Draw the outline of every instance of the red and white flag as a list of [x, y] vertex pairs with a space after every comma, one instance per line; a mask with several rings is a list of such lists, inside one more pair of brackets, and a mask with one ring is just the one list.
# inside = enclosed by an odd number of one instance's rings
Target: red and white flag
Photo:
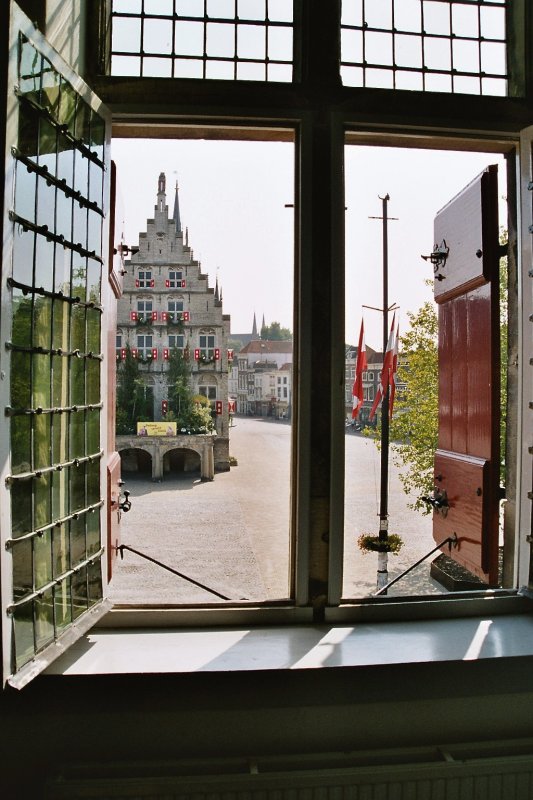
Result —
[[356, 419], [363, 401], [363, 372], [368, 368], [366, 353], [366, 348], [364, 338], [364, 323], [362, 320], [361, 325], [356, 365], [355, 378], [352, 390], [353, 401], [352, 418]]
[[389, 408], [389, 418], [392, 418], [396, 389], [398, 365], [399, 335], [399, 323], [398, 323], [393, 351], [392, 366], [390, 385]]
[[393, 356], [394, 346], [394, 336], [395, 314], [393, 318], [382, 369], [380, 382], [369, 416], [370, 421], [374, 418], [377, 408], [381, 403], [392, 381]]

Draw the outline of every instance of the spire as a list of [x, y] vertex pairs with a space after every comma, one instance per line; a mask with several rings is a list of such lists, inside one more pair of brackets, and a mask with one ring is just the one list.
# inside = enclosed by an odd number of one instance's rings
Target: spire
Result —
[[173, 218], [175, 222], [175, 228], [176, 234], [182, 233], [179, 205], [178, 185], [178, 181], [176, 180]]
[[253, 322], [252, 332], [251, 336], [252, 340], [256, 340], [259, 338], [257, 330], [256, 316], [254, 311]]
[[265, 316], [263, 313], [262, 321], [261, 332], [266, 327]]
[[164, 211], [166, 202], [166, 180], [165, 173], [161, 172], [158, 179], [157, 203], [156, 208], [157, 211]]
[[214, 295], [215, 302], [219, 302], [219, 290], [218, 277], [217, 275], [216, 281], [215, 292], [215, 297]]

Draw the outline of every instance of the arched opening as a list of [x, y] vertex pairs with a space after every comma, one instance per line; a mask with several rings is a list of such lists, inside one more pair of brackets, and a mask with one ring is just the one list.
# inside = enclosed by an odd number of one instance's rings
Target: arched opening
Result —
[[192, 450], [184, 448], [176, 448], [166, 452], [163, 457], [163, 474], [176, 473], [189, 473], [200, 472], [201, 466], [201, 459], [199, 454]]
[[138, 448], [127, 448], [120, 451], [121, 465], [122, 473], [129, 473], [147, 475], [152, 476], [152, 456], [145, 450]]

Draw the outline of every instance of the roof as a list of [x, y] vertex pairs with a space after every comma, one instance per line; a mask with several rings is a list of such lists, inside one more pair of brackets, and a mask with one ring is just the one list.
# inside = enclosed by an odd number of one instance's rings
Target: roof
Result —
[[252, 340], [241, 349], [240, 353], [245, 354], [257, 354], [280, 353], [292, 354], [293, 350], [293, 342], [286, 340]]

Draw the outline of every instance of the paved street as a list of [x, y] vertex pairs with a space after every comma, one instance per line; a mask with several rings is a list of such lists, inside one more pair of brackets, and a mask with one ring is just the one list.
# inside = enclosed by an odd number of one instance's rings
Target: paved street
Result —
[[[198, 476], [177, 475], [155, 484], [146, 476], [123, 475], [131, 492], [132, 510], [123, 516], [123, 542], [167, 564], [176, 570], [234, 600], [246, 598], [252, 600], [279, 599], [288, 596], [289, 539], [289, 481], [290, 425], [260, 419], [237, 418], [231, 432], [230, 452], [239, 462], [230, 472], [217, 474], [212, 482], [201, 482]], [[365, 596], [375, 591], [377, 555], [364, 555], [357, 547], [357, 538], [361, 532], [378, 533], [379, 455], [374, 444], [360, 435], [346, 435], [346, 499], [344, 597]], [[123, 560], [117, 559], [110, 595], [116, 603], [160, 604], [217, 602], [217, 597], [126, 550]], [[393, 467], [390, 482], [390, 531], [402, 534], [405, 544], [402, 553], [389, 559], [389, 578], [393, 577], [432, 548], [430, 519], [410, 511]], [[442, 591], [441, 587], [429, 579], [429, 560], [392, 588], [388, 594], [414, 594]]]

